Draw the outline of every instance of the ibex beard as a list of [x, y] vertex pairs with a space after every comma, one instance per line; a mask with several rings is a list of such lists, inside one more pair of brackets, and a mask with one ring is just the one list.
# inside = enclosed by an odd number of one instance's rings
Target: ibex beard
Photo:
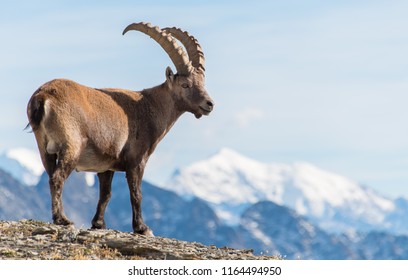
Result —
[[[135, 233], [152, 236], [153, 232], [143, 221], [141, 209], [142, 196], [141, 189], [142, 178], [147, 161], [157, 145], [183, 113], [190, 112], [198, 118], [213, 111], [214, 103], [205, 89], [204, 62], [204, 55], [200, 45], [194, 37], [177, 28], [160, 28], [142, 22], [131, 24], [124, 30], [123, 35], [130, 30], [137, 30], [150, 36], [166, 51], [178, 71], [175, 75], [169, 66], [165, 71], [166, 81], [160, 85], [140, 91], [135, 91], [120, 89], [94, 89], [69, 80], [57, 79], [42, 85], [32, 96], [27, 107], [27, 115], [35, 136], [44, 167], [49, 177], [53, 223], [61, 225], [73, 224], [66, 216], [63, 209], [62, 192], [65, 181], [73, 170], [98, 172], [100, 194], [95, 216], [92, 220], [92, 228], [99, 229], [106, 228], [104, 214], [111, 196], [111, 186], [114, 172], [119, 171], [125, 172], [129, 189], [132, 209], [132, 226]], [[179, 46], [176, 39], [185, 46], [185, 51]]]

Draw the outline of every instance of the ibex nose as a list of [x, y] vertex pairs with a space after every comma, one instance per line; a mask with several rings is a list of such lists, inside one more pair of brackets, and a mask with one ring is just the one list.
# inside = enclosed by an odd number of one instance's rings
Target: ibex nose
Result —
[[212, 110], [213, 109], [214, 105], [212, 101], [207, 101], [207, 106]]

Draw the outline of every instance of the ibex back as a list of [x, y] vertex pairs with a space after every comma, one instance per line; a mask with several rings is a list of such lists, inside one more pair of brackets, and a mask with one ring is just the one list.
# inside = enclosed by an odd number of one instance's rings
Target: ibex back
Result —
[[[140, 31], [148, 35], [161, 45], [173, 62], [177, 70], [175, 75], [168, 66], [165, 73], [167, 79], [163, 84], [139, 92], [120, 89], [96, 89], [84, 86], [69, 80], [57, 79], [44, 84], [32, 95], [27, 108], [29, 123], [34, 132], [43, 164], [48, 175], [52, 201], [52, 215], [54, 223], [64, 225], [72, 224], [63, 212], [62, 193], [64, 182], [73, 170], [97, 172], [100, 188], [100, 196], [95, 215], [92, 221], [92, 228], [106, 228], [104, 214], [111, 195], [111, 183], [115, 171], [125, 171], [128, 183], [132, 208], [132, 221], [134, 233], [152, 235], [152, 231], [144, 223], [141, 211], [141, 183], [146, 163], [160, 141], [184, 112], [191, 112], [198, 118], [211, 112], [214, 105], [204, 87], [204, 56], [200, 46], [195, 38], [177, 28], [169, 28], [161, 29], [145, 23], [133, 23], [124, 30], [123, 34], [130, 30]], [[177, 43], [176, 38], [185, 46], [185, 52]]]

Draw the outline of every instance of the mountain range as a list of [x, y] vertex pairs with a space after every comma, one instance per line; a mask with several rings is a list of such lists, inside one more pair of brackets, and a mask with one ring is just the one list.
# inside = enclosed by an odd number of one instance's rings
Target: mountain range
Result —
[[[280, 164], [261, 163], [229, 149], [222, 149], [213, 156], [176, 171], [166, 184], [159, 187], [143, 181], [143, 217], [156, 235], [203, 243], [207, 245], [226, 246], [236, 248], [252, 248], [256, 254], [277, 254], [289, 259], [408, 259], [408, 201], [402, 198], [394, 200], [385, 197], [342, 176], [322, 170], [308, 163]], [[39, 158], [35, 152], [25, 149], [9, 150], [0, 157], [0, 220], [34, 219], [50, 221], [50, 198], [47, 175], [43, 172]], [[97, 181], [93, 173], [78, 173], [74, 172], [66, 182], [63, 197], [66, 214], [79, 227], [89, 227], [96, 208], [98, 193]], [[116, 173], [113, 181], [111, 201], [106, 212], [106, 221], [109, 228], [131, 232], [131, 207], [124, 173]]]
[[382, 230], [398, 234], [408, 234], [408, 223], [401, 223], [401, 217], [408, 217], [407, 199], [392, 200], [343, 176], [322, 170], [311, 164], [302, 162], [297, 162], [293, 164], [265, 164], [243, 156], [236, 152], [229, 149], [223, 149], [219, 152], [206, 160], [197, 162], [185, 168], [177, 170], [171, 178], [163, 187], [173, 191], [185, 198], [198, 197], [207, 202], [225, 222], [233, 225], [238, 223], [242, 214], [249, 206], [261, 201], [270, 201], [294, 210], [328, 232], [336, 233], [360, 231]]

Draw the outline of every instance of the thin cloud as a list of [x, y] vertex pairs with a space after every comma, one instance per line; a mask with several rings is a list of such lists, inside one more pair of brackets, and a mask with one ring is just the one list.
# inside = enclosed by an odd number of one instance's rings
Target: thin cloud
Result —
[[248, 127], [249, 126], [253, 123], [263, 118], [265, 114], [264, 113], [261, 109], [252, 107], [249, 107], [244, 109], [235, 115], [235, 120], [239, 127], [244, 128]]

